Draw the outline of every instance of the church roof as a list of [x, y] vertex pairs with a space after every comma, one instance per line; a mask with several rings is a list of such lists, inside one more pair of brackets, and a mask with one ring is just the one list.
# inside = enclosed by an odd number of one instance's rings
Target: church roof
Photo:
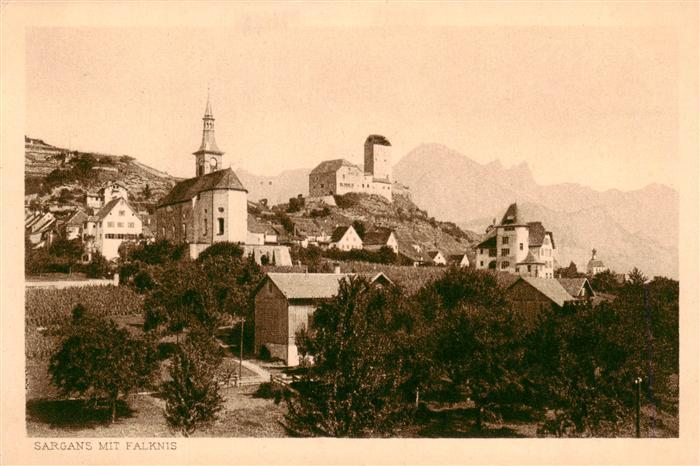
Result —
[[165, 206], [191, 200], [193, 197], [202, 192], [212, 190], [226, 190], [247, 191], [231, 168], [227, 168], [198, 177], [187, 179], [176, 184], [161, 202], [158, 206]]
[[336, 172], [340, 168], [344, 166], [353, 167], [357, 168], [359, 171], [359, 167], [345, 159], [335, 159], [333, 160], [328, 160], [322, 162], [313, 169], [310, 174], [320, 174], [332, 172]]
[[594, 260], [590, 260], [588, 263], [588, 268], [598, 268], [605, 267], [604, 263], [600, 260], [596, 260], [598, 259]]
[[505, 213], [502, 218], [500, 225], [507, 225], [522, 224], [523, 222], [516, 203], [512, 203], [507, 209]]

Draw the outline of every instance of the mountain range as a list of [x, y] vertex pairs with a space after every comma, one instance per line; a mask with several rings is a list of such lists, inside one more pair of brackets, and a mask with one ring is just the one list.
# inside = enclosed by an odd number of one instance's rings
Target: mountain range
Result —
[[627, 272], [636, 266], [648, 275], [662, 275], [678, 278], [679, 195], [676, 191], [666, 185], [652, 184], [641, 189], [625, 192], [615, 189], [600, 191], [573, 183], [537, 185], [526, 162], [507, 169], [497, 161], [483, 165], [441, 144], [425, 144], [414, 148], [394, 166], [394, 178], [411, 188], [413, 199], [417, 205], [427, 208], [437, 219], [453, 221], [464, 228], [482, 232], [494, 219], [499, 220], [510, 203], [516, 202], [527, 221], [541, 220], [554, 235], [560, 265], [565, 266], [574, 261], [580, 270], [584, 269], [593, 248], [597, 249], [599, 259], [616, 272]]

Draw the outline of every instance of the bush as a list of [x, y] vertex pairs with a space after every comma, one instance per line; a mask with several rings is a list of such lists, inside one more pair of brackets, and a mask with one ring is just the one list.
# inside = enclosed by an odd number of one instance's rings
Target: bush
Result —
[[198, 428], [215, 420], [217, 414], [222, 408], [223, 401], [216, 378], [216, 371], [222, 359], [217, 344], [210, 336], [199, 333], [191, 333], [187, 339], [175, 352], [169, 371], [172, 380], [163, 383], [162, 390], [166, 401], [165, 416], [167, 423], [174, 429], [178, 430], [185, 436], [189, 436]]
[[344, 209], [351, 208], [355, 206], [359, 203], [359, 197], [357, 193], [348, 193], [344, 195], [334, 195], [334, 197], [336, 204], [339, 208]]

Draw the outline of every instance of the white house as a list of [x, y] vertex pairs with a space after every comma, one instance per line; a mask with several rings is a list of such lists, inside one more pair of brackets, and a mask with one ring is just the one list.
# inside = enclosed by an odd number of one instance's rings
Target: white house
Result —
[[341, 226], [336, 228], [331, 236], [329, 248], [336, 248], [343, 251], [349, 251], [355, 249], [363, 249], [363, 242], [362, 240], [356, 231], [352, 226]]
[[464, 254], [453, 255], [449, 256], [449, 263], [461, 268], [465, 267], [469, 267], [470, 263], [467, 255], [466, 253]]
[[88, 217], [82, 210], [78, 209], [72, 214], [68, 218], [63, 224], [64, 235], [65, 239], [70, 240], [78, 238], [82, 239], [84, 223], [87, 221]]
[[524, 276], [550, 278], [554, 277], [554, 263], [556, 259], [556, 248], [552, 232], [546, 230], [540, 221], [526, 222], [518, 210], [517, 204], [513, 203], [507, 209], [500, 223], [492, 225], [487, 229], [488, 237], [476, 246], [476, 269], [492, 269]]
[[96, 215], [97, 219], [95, 230], [95, 247], [108, 261], [118, 257], [118, 249], [122, 242], [141, 238], [142, 232], [142, 222], [138, 215], [136, 210], [122, 197], [116, 197], [103, 207]]

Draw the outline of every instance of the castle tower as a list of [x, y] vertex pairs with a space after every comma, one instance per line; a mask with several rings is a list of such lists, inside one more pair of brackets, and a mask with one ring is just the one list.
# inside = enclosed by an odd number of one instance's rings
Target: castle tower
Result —
[[202, 141], [198, 150], [192, 154], [196, 156], [196, 175], [197, 177], [222, 169], [222, 156], [224, 153], [217, 146], [215, 139], [214, 117], [211, 108], [210, 99], [208, 94], [207, 99], [206, 107], [203, 119], [203, 128]]
[[366, 138], [364, 149], [364, 169], [365, 173], [372, 174], [375, 180], [384, 180], [387, 182], [391, 182], [391, 143], [384, 136], [378, 135], [371, 135]]

